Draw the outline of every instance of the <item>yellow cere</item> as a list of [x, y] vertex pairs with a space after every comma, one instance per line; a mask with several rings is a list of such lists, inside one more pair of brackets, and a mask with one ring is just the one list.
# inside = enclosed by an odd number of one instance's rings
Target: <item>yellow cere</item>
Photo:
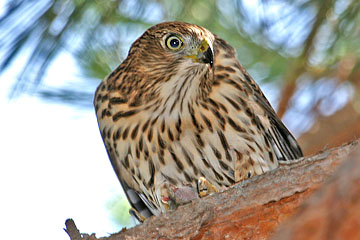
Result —
[[209, 45], [207, 40], [205, 39], [204, 38], [200, 46], [200, 52], [204, 52], [208, 49]]

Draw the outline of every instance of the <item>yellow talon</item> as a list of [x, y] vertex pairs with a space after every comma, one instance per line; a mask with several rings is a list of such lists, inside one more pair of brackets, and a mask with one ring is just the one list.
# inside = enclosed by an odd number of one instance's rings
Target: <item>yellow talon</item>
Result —
[[198, 193], [200, 197], [201, 198], [206, 196], [212, 193], [218, 192], [217, 188], [209, 182], [204, 177], [200, 177], [198, 181], [197, 186]]
[[131, 208], [129, 211], [130, 215], [134, 216], [139, 222], [143, 223], [143, 222], [147, 219], [139, 213], [135, 208]]

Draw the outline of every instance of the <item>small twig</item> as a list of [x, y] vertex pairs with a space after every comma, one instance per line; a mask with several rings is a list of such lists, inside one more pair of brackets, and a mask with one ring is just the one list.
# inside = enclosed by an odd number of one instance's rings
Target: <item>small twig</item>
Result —
[[77, 228], [73, 220], [74, 219], [67, 219], [65, 223], [66, 227], [66, 228], [63, 229], [66, 231], [69, 236], [71, 240], [82, 240], [82, 238], [80, 232]]

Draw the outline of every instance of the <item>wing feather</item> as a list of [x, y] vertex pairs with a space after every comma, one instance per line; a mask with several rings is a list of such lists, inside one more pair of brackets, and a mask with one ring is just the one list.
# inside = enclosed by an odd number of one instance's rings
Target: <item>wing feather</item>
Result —
[[273, 144], [273, 148], [276, 155], [277, 159], [282, 160], [289, 160], [298, 158], [303, 157], [302, 151], [296, 140], [279, 118], [276, 114], [274, 110], [269, 102], [257, 84], [247, 72], [236, 59], [236, 53], [233, 47], [231, 46], [224, 40], [215, 35], [215, 55], [218, 55], [220, 47], [222, 48], [222, 52], [226, 52], [226, 58], [232, 58], [236, 61], [236, 65], [238, 66], [244, 77], [243, 82], [243, 87], [253, 90], [254, 99], [259, 106], [264, 110], [268, 117], [270, 122], [271, 128], [265, 130], [269, 141]]
[[[107, 148], [106, 148], [110, 160], [114, 170], [119, 180], [127, 198], [132, 208], [136, 209], [137, 212], [143, 217], [148, 218], [154, 215], [154, 213], [152, 213], [150, 209], [156, 209], [146, 197], [145, 195], [139, 192], [132, 188], [125, 182], [121, 176], [119, 163], [118, 162], [114, 154], [109, 152]], [[140, 217], [135, 214], [131, 214], [138, 219], [137, 220], [141, 222], [143, 221], [143, 220], [139, 218]]]
[[262, 93], [255, 92], [255, 96], [258, 104], [264, 108], [267, 113], [269, 119], [272, 126], [268, 131], [268, 136], [270, 135], [272, 139], [268, 139], [275, 144], [276, 148], [281, 152], [276, 155], [279, 160], [292, 160], [297, 159], [303, 157], [302, 151], [295, 138], [289, 131], [276, 114], [270, 104]]

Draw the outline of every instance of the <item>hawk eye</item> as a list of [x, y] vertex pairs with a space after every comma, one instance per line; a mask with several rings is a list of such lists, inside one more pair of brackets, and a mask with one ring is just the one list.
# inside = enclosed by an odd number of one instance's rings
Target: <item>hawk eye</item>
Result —
[[177, 51], [177, 50], [181, 49], [181, 48], [183, 44], [182, 40], [178, 37], [173, 35], [171, 36], [169, 36], [166, 40], [166, 45], [169, 49]]

